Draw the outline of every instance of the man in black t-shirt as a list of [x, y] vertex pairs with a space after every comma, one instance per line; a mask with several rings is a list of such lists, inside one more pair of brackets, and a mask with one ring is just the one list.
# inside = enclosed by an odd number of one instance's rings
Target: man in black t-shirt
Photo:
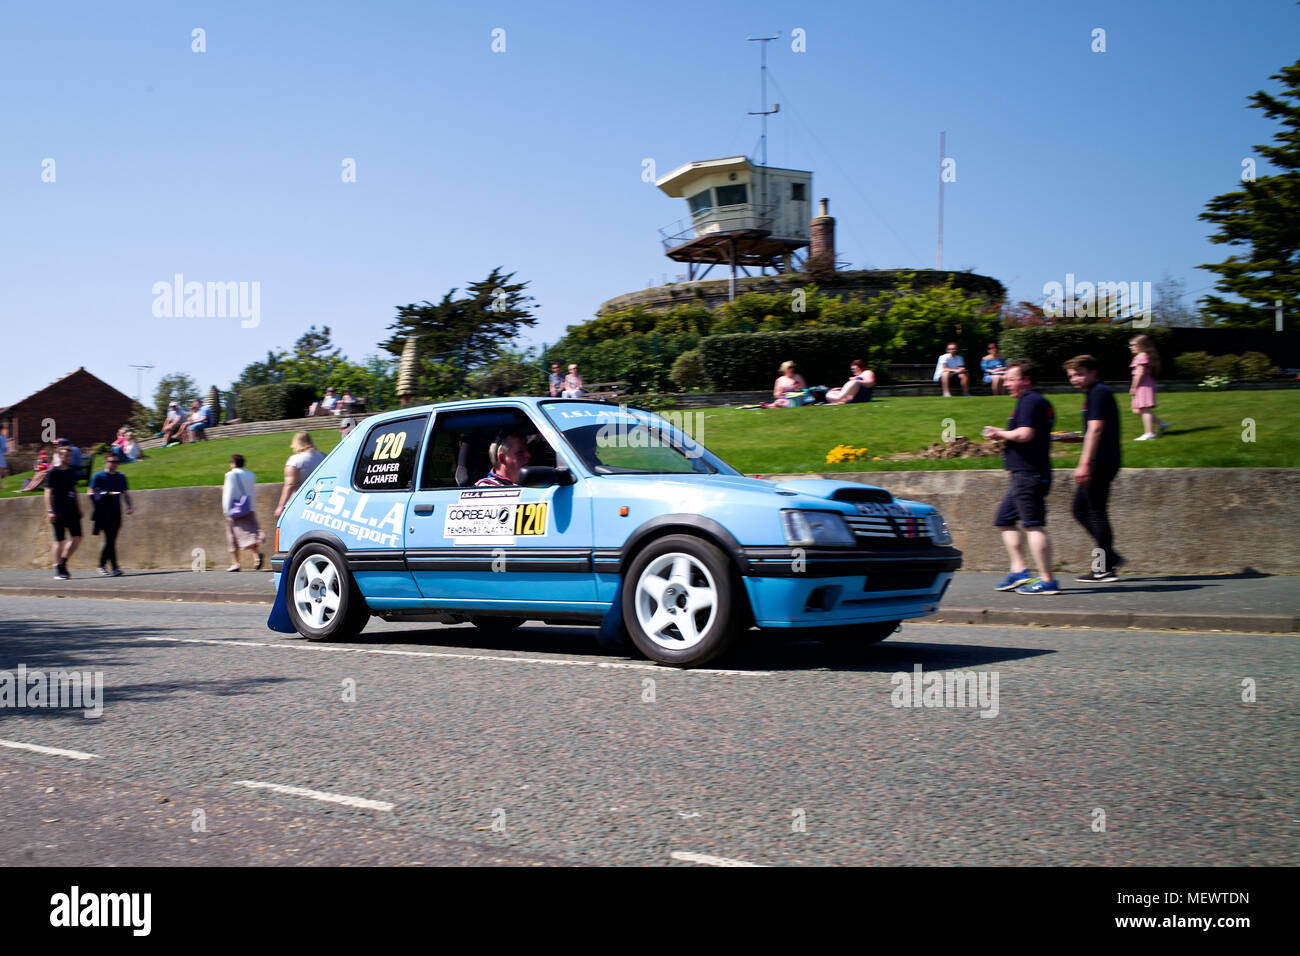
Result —
[[[1038, 390], [1036, 369], [1031, 362], [1020, 360], [1009, 363], [1004, 382], [1010, 394], [1018, 400], [1006, 430], [987, 425], [983, 430], [984, 437], [1006, 441], [1004, 466], [1010, 473], [1010, 487], [998, 509], [994, 524], [998, 528], [1012, 564], [1009, 573], [995, 588], [1002, 591], [1014, 590], [1022, 594], [1060, 594], [1059, 584], [1052, 575], [1050, 541], [1046, 532], [1046, 497], [1051, 484], [1050, 442], [1055, 410]], [[1031, 578], [1022, 552], [1017, 521], [1023, 526], [1039, 576]]]
[[[70, 576], [67, 569], [67, 561], [76, 550], [82, 538], [80, 505], [77, 499], [77, 471], [70, 466], [70, 455], [67, 445], [55, 447], [53, 464], [48, 473], [44, 495], [48, 518], [52, 524], [54, 537], [53, 553], [56, 580], [67, 580]], [[65, 533], [70, 540], [64, 541]]]
[[1083, 412], [1082, 454], [1074, 474], [1076, 490], [1072, 508], [1074, 517], [1088, 532], [1097, 544], [1091, 571], [1076, 580], [1087, 583], [1103, 583], [1117, 581], [1116, 567], [1125, 561], [1113, 549], [1113, 533], [1107, 512], [1110, 487], [1120, 468], [1121, 460], [1118, 407], [1111, 390], [1099, 380], [1099, 362], [1092, 355], [1079, 355], [1063, 363], [1071, 384], [1086, 394]]

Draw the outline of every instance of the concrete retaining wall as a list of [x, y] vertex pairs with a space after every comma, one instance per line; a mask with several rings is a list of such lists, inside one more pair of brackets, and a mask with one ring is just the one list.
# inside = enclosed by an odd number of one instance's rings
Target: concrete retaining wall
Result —
[[[220, 486], [131, 491], [136, 514], [124, 517], [117, 543], [118, 562], [125, 570], [191, 568], [200, 560], [209, 569], [222, 569], [230, 564], [225, 541]], [[0, 499], [0, 568], [52, 569], [51, 548], [53, 540], [41, 494], [28, 498]], [[269, 558], [274, 546], [274, 511], [283, 485], [279, 483], [257, 484], [254, 498], [255, 510], [267, 540], [262, 548]], [[83, 537], [79, 550], [68, 564], [74, 572], [95, 567], [103, 539], [92, 534], [88, 496], [82, 493]], [[246, 553], [242, 559], [245, 567], [250, 567], [252, 558]]]
[[[1262, 572], [1300, 574], [1300, 469], [1124, 469], [1113, 486], [1110, 513], [1117, 532], [1117, 550], [1130, 560], [1129, 569], [1149, 574], [1234, 573], [1248, 567]], [[199, 548], [209, 568], [223, 568], [227, 561], [219, 486], [132, 492], [137, 514], [126, 519], [118, 543], [119, 560], [126, 569], [191, 568]], [[829, 474], [820, 476], [883, 486], [898, 496], [926, 502], [940, 509], [953, 531], [956, 546], [964, 551], [966, 570], [994, 571], [1006, 568], [1006, 555], [991, 521], [1007, 485], [1006, 472], [987, 470]], [[50, 566], [51, 535], [41, 496], [0, 500], [0, 568], [44, 568]], [[1058, 568], [1086, 571], [1093, 545], [1069, 514], [1074, 485], [1069, 469], [1056, 470], [1047, 518]], [[258, 484], [254, 504], [267, 537], [266, 552], [273, 550], [273, 511], [281, 489], [280, 483]], [[85, 569], [96, 564], [101, 539], [91, 536], [85, 499], [84, 539], [70, 566]]]
[[[1126, 569], [1150, 574], [1235, 573], [1248, 567], [1268, 573], [1300, 573], [1300, 470], [1294, 469], [1123, 469], [1112, 486], [1109, 512], [1116, 534], [1116, 550], [1130, 561]], [[824, 474], [819, 477], [858, 481], [886, 488], [896, 495], [936, 506], [954, 532], [955, 546], [963, 550], [965, 570], [993, 571], [1006, 569], [1007, 557], [992, 521], [1008, 484], [1007, 472], [990, 470]], [[1059, 569], [1087, 571], [1094, 545], [1070, 514], [1074, 490], [1072, 469], [1056, 469], [1049, 498], [1047, 528], [1053, 543], [1054, 562]]]

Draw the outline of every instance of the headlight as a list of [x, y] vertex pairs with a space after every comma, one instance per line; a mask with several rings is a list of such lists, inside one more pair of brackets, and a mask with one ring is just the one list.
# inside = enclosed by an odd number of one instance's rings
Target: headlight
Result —
[[853, 534], [841, 517], [836, 513], [813, 511], [782, 510], [782, 522], [787, 544], [799, 546], [809, 546], [813, 545], [843, 547], [853, 547], [856, 543]]
[[942, 546], [951, 545], [953, 540], [951, 533], [941, 515], [936, 512], [927, 517], [927, 524], [928, 534], [934, 544]]

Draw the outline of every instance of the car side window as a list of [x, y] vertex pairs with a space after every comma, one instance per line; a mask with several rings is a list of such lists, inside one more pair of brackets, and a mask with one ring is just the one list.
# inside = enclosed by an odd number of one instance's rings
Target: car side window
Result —
[[427, 423], [427, 415], [419, 417], [390, 421], [374, 426], [367, 436], [354, 466], [353, 485], [358, 490], [369, 492], [394, 491], [409, 491], [413, 487], [416, 463], [419, 459], [420, 446]]
[[489, 448], [503, 432], [512, 431], [524, 436], [532, 456], [532, 464], [554, 466], [556, 462], [555, 452], [545, 440], [538, 435], [536, 427], [522, 410], [511, 408], [472, 410], [439, 415], [435, 420], [433, 433], [426, 451], [420, 482], [421, 490], [444, 488], [471, 487], [491, 471]]

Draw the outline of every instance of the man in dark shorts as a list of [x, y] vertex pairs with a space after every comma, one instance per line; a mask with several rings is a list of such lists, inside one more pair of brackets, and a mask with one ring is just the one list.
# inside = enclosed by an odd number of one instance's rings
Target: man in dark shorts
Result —
[[1090, 572], [1077, 578], [1081, 583], [1106, 583], [1118, 580], [1116, 568], [1126, 560], [1116, 553], [1113, 546], [1113, 531], [1107, 512], [1110, 487], [1121, 465], [1119, 411], [1111, 389], [1099, 380], [1099, 363], [1095, 357], [1086, 354], [1077, 356], [1063, 363], [1071, 384], [1086, 394], [1083, 412], [1082, 452], [1074, 476], [1076, 488], [1072, 509], [1075, 518], [1093, 538], [1098, 550]]
[[55, 448], [54, 463], [48, 473], [44, 494], [48, 518], [52, 524], [54, 537], [53, 553], [56, 580], [67, 580], [70, 576], [67, 569], [67, 561], [76, 550], [82, 538], [80, 506], [77, 497], [77, 471], [70, 466], [68, 445], [61, 445]]
[[[997, 512], [994, 525], [999, 528], [1011, 563], [1009, 574], [995, 587], [1000, 591], [1014, 590], [1022, 594], [1060, 594], [1059, 583], [1052, 577], [1050, 540], [1045, 530], [1047, 494], [1051, 484], [1050, 446], [1054, 409], [1037, 388], [1037, 374], [1033, 363], [1021, 360], [1010, 363], [1003, 382], [1018, 402], [1005, 430], [986, 425], [983, 437], [1006, 441], [1004, 468], [1010, 472], [1010, 487]], [[1017, 520], [1023, 526], [1038, 573], [1038, 578], [1030, 577], [1021, 547]]]
[[122, 518], [122, 500], [125, 499], [126, 512], [129, 516], [133, 511], [126, 477], [118, 471], [119, 456], [111, 452], [104, 459], [104, 470], [96, 474], [89, 483], [91, 497], [93, 501], [92, 514], [93, 534], [104, 534], [104, 542], [99, 559], [98, 570], [101, 575], [121, 576], [122, 572], [117, 561], [115, 545]]

